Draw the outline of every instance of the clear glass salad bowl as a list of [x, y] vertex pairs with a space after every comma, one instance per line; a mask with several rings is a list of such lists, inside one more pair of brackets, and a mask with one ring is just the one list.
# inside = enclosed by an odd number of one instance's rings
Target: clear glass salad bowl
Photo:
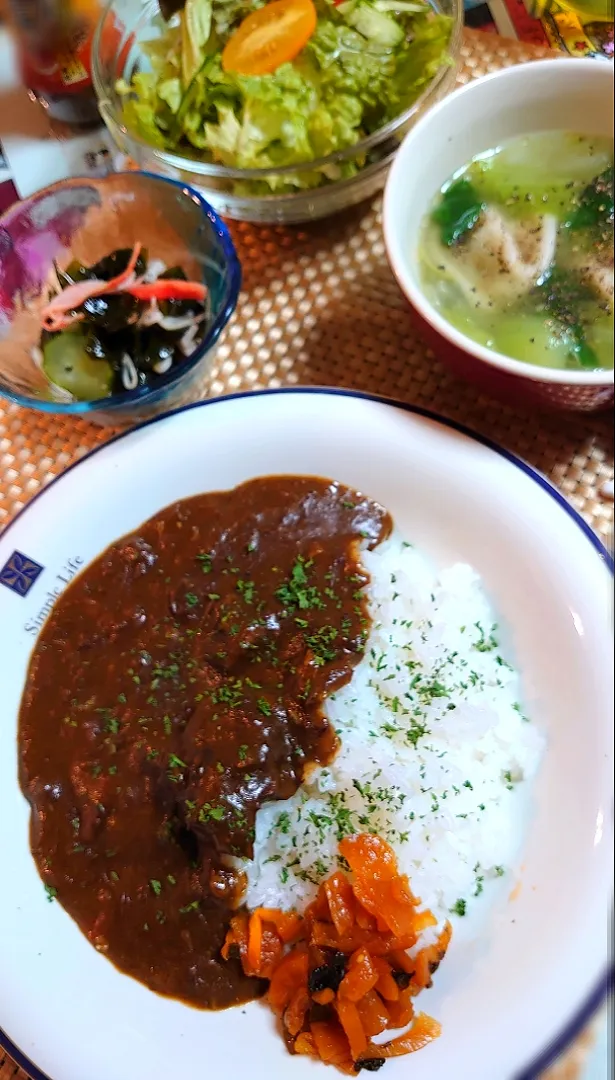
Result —
[[[383, 187], [388, 168], [403, 137], [421, 113], [445, 95], [454, 84], [461, 43], [463, 0], [430, 0], [433, 11], [451, 18], [451, 35], [447, 59], [426, 83], [413, 104], [383, 127], [354, 144], [323, 157], [277, 168], [234, 168], [199, 158], [198, 151], [177, 153], [160, 147], [125, 123], [123, 111], [124, 99], [117, 86], [130, 84], [134, 75], [152, 70], [147, 45], [160, 38], [167, 26], [162, 17], [158, 0], [110, 0], [99, 22], [93, 48], [93, 78], [101, 114], [118, 148], [142, 168], [188, 183], [202, 191], [218, 212], [238, 220], [268, 223], [297, 223], [326, 217], [367, 199]], [[288, 191], [300, 169], [318, 172], [320, 186]], [[400, 1], [400, 8], [408, 10], [407, 0]]]
[[[240, 263], [226, 227], [198, 192], [170, 180], [144, 173], [126, 172], [100, 179], [76, 178], [56, 183], [13, 206], [0, 220], [0, 394], [16, 404], [52, 414], [81, 416], [100, 424], [120, 426], [141, 421], [197, 397], [212, 363], [220, 334], [235, 309], [241, 282]], [[69, 400], [49, 382], [36, 356], [41, 334], [41, 314], [55, 262], [62, 268], [75, 259], [88, 267], [118, 248], [130, 248], [141, 242], [151, 259], [161, 260], [167, 267], [179, 266], [194, 280], [202, 281], [207, 286], [209, 315], [207, 329], [192, 353], [152, 383], [93, 400]]]

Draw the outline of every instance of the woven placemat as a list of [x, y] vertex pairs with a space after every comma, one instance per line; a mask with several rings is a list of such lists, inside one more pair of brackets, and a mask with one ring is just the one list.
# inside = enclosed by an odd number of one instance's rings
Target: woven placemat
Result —
[[[450, 376], [415, 336], [406, 307], [387, 264], [381, 230], [381, 198], [318, 225], [293, 229], [235, 224], [230, 225], [244, 269], [244, 282], [237, 313], [222, 341], [213, 375], [201, 388], [202, 397], [241, 390], [290, 385], [336, 385], [384, 394], [424, 406], [468, 425], [510, 449], [550, 477], [598, 533], [607, 538], [612, 527], [613, 504], [602, 487], [613, 479], [613, 427], [608, 417], [530, 414], [498, 404]], [[0, 530], [37, 491], [74, 460], [111, 434], [74, 419], [52, 419], [0, 402]], [[496, 69], [554, 53], [488, 34], [466, 31], [458, 82], [463, 82]], [[588, 1032], [561, 1066], [549, 1074], [549, 1080], [578, 1080], [593, 1036]], [[25, 1074], [0, 1050], [0, 1080], [26, 1080]]]

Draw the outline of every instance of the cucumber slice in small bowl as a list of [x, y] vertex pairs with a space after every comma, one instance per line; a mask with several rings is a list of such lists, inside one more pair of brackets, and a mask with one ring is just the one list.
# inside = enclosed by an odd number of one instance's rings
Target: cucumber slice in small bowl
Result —
[[74, 399], [83, 401], [96, 400], [107, 396], [112, 392], [114, 380], [114, 372], [110, 363], [102, 359], [93, 359], [86, 350], [86, 336], [77, 328], [60, 332], [49, 337], [43, 346], [43, 371], [53, 385], [70, 394]]

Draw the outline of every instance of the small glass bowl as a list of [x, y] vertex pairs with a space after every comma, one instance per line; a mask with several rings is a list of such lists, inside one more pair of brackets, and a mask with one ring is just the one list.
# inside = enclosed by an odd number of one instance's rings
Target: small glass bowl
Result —
[[[76, 178], [56, 183], [12, 207], [0, 220], [0, 394], [17, 404], [51, 414], [83, 416], [99, 424], [118, 426], [136, 423], [192, 399], [210, 369], [220, 334], [236, 307], [241, 281], [240, 262], [226, 227], [199, 193], [178, 182], [141, 172], [125, 172], [98, 179]], [[161, 259], [167, 266], [180, 265], [191, 279], [201, 280], [207, 285], [210, 308], [209, 329], [193, 353], [152, 384], [93, 401], [55, 400], [53, 389], [35, 358], [40, 336], [40, 313], [55, 260], [63, 268], [74, 258], [91, 265], [116, 248], [130, 247], [141, 241], [150, 258]]]
[[241, 193], [246, 183], [275, 179], [278, 188], [301, 170], [301, 166], [294, 165], [273, 169], [248, 169], [232, 168], [190, 156], [168, 152], [149, 144], [124, 126], [122, 115], [122, 102], [115, 86], [120, 79], [129, 84], [135, 72], [152, 70], [144, 45], [161, 36], [165, 27], [158, 0], [109, 0], [99, 22], [93, 44], [92, 73], [101, 115], [117, 147], [142, 168], [186, 182], [202, 191], [217, 211], [232, 219], [252, 222], [292, 224], [320, 219], [362, 202], [383, 188], [390, 164], [403, 137], [423, 111], [433, 105], [454, 86], [460, 49], [463, 20], [463, 0], [429, 0], [435, 12], [449, 16], [452, 22], [449, 50], [450, 62], [442, 65], [414, 103], [391, 122], [354, 145], [317, 160], [306, 162], [307, 171], [320, 170], [326, 175], [335, 175], [351, 162], [360, 163], [359, 171], [351, 178], [325, 181], [322, 186], [285, 194], [255, 195]]

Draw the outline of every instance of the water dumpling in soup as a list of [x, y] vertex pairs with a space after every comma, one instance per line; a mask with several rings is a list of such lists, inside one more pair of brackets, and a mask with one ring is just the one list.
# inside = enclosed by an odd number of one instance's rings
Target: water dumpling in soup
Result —
[[508, 217], [497, 208], [488, 207], [483, 210], [476, 223], [462, 243], [453, 246], [441, 256], [447, 271], [471, 304], [510, 303], [520, 299], [539, 283], [554, 262], [558, 227], [557, 219], [550, 214], [516, 220]]
[[421, 274], [426, 296], [453, 325], [480, 343], [514, 358], [546, 366], [571, 369], [613, 367], [613, 141], [554, 132], [516, 139], [474, 160], [443, 187], [424, 223], [421, 236]]

